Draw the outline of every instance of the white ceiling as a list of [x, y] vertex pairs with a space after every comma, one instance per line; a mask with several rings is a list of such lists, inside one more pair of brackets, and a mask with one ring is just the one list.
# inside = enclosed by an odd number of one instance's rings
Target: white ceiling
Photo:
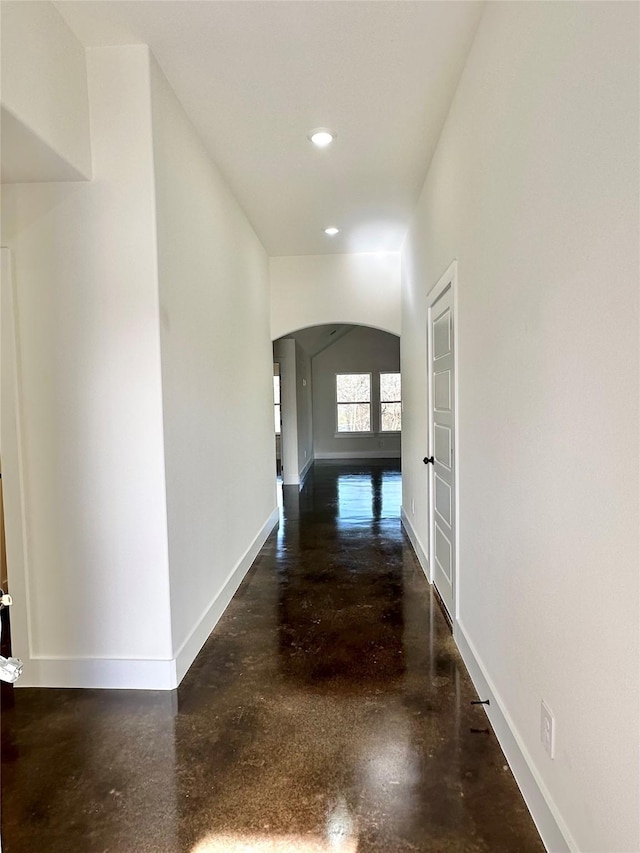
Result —
[[[55, 4], [84, 46], [147, 42], [186, 110], [271, 256], [399, 249], [482, 12], [483, 3], [400, 0], [225, 0], [125, 0], [60, 0]], [[329, 149], [317, 150], [307, 141], [307, 131], [318, 126], [334, 128], [339, 137]], [[327, 238], [322, 229], [335, 223], [343, 229], [337, 237]]]

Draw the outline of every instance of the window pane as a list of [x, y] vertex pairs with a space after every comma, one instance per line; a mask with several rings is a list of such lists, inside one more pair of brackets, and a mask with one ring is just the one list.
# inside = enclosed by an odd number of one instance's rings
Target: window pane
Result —
[[274, 408], [275, 430], [276, 434], [280, 434], [280, 422], [281, 418], [280, 411], [280, 405], [276, 404]]
[[401, 431], [401, 403], [397, 402], [383, 402], [381, 405], [381, 431]]
[[366, 373], [362, 374], [336, 374], [337, 402], [342, 403], [370, 402], [370, 374]]
[[273, 375], [273, 383], [274, 403], [279, 404], [280, 402], [280, 377], [277, 375]]
[[338, 432], [370, 432], [370, 404], [366, 403], [349, 403], [347, 404], [338, 404]]
[[384, 402], [396, 402], [401, 401], [401, 373], [380, 373], [380, 399]]

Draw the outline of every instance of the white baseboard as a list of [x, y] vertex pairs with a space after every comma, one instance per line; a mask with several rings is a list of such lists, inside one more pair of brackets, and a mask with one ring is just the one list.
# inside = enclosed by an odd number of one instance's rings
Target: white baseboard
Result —
[[305, 480], [309, 472], [314, 461], [313, 454], [307, 462], [301, 471], [299, 475], [299, 485], [301, 489], [304, 484]]
[[115, 689], [170, 690], [175, 686], [175, 661], [168, 659], [75, 658], [38, 657], [24, 660], [24, 673], [16, 684], [17, 688], [35, 687], [40, 688], [92, 688]]
[[401, 507], [401, 522], [411, 543], [418, 560], [428, 581], [431, 583], [431, 576], [429, 563], [429, 559], [411, 522], [403, 507]]
[[341, 451], [315, 452], [315, 460], [352, 460], [356, 461], [370, 459], [393, 459], [400, 458], [400, 451], [388, 450], [370, 450], [366, 451]]
[[549, 853], [575, 853], [579, 849], [537, 771], [531, 757], [486, 670], [478, 653], [459, 620], [454, 627], [454, 638], [479, 696], [483, 699], [490, 699], [490, 706], [483, 706], [544, 844]]
[[232, 571], [221, 589], [207, 607], [188, 637], [182, 644], [176, 653], [175, 664], [175, 683], [173, 687], [178, 686], [225, 610], [247, 572], [253, 563], [267, 538], [279, 520], [279, 511], [277, 507], [271, 514], [241, 559]]
[[187, 638], [178, 650], [174, 659], [130, 659], [38, 657], [25, 660], [25, 670], [16, 687], [98, 688], [152, 690], [169, 691], [177, 687], [222, 615], [267, 538], [279, 520], [279, 510], [275, 508], [243, 556], [231, 572], [221, 589], [207, 607]]
[[[577, 853], [578, 847], [555, 805], [551, 796], [535, 768], [533, 761], [499, 695], [463, 625], [458, 620], [454, 625], [453, 636], [477, 692], [482, 699], [490, 698], [490, 706], [483, 706], [505, 756], [548, 853]], [[430, 581], [429, 560], [417, 534], [403, 506], [401, 512], [401, 521], [425, 575]]]

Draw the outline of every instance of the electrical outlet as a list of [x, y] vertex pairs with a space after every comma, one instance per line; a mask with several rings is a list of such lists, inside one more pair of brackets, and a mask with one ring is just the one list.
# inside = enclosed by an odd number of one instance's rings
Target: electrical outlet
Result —
[[553, 714], [543, 700], [541, 703], [541, 730], [540, 734], [542, 743], [546, 751], [552, 760], [555, 754], [555, 720]]
[[412, 497], [411, 502], [411, 512], [413, 516], [415, 513], [415, 501]]
[[305, 448], [304, 453], [304, 457], [306, 460], [307, 456], [307, 451]]

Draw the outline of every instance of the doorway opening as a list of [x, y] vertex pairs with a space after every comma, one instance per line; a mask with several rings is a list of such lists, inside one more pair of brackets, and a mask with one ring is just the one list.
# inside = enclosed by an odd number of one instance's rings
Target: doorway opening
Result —
[[401, 447], [401, 393], [399, 337], [388, 332], [357, 324], [324, 324], [295, 331], [275, 341], [273, 347], [276, 444], [276, 469], [280, 472], [283, 490], [293, 486], [300, 490], [315, 462], [328, 461], [399, 460]]

